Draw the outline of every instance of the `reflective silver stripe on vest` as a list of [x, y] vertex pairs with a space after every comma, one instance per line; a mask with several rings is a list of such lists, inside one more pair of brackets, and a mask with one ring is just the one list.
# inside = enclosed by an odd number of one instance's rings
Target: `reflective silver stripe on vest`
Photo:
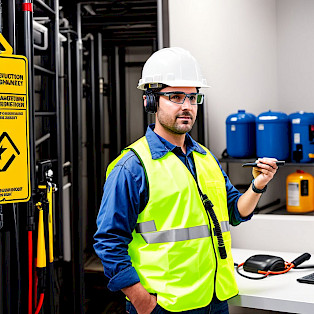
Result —
[[[226, 232], [230, 231], [230, 226], [229, 221], [222, 221], [220, 222], [221, 230], [222, 232]], [[214, 233], [216, 236], [216, 232], [214, 229]]]
[[143, 233], [141, 234], [146, 243], [151, 244], [171, 242], [185, 241], [188, 240], [197, 239], [199, 238], [210, 237], [210, 231], [207, 225], [204, 225], [200, 226], [192, 227], [190, 228], [174, 229], [162, 231], [147, 233]]
[[142, 223], [138, 223], [135, 228], [135, 229], [137, 233], [152, 232], [157, 231], [155, 223], [155, 221], [153, 220], [149, 221], [143, 222]]

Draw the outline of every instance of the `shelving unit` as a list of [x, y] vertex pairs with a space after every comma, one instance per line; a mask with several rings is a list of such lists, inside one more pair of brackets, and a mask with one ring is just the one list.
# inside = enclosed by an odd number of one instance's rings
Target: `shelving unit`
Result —
[[[275, 201], [268, 204], [269, 205], [267, 208], [267, 204], [261, 208], [255, 213], [257, 213], [261, 215], [265, 214], [280, 215], [287, 215], [292, 216], [298, 215], [302, 216], [303, 215], [307, 215], [314, 216], [314, 212], [302, 213], [291, 213], [286, 210], [285, 206], [286, 206], [285, 202], [280, 202], [280, 199], [277, 199], [278, 202]], [[235, 158], [229, 157], [227, 158], [223, 158], [219, 159], [220, 164], [221, 163], [225, 163], [226, 165], [226, 173], [229, 177], [230, 171], [230, 164], [238, 164], [239, 166], [245, 163], [252, 162], [254, 162], [257, 158], [258, 157], [244, 159], [246, 158]], [[314, 168], [314, 163], [304, 163], [286, 162], [284, 167], [288, 167], [307, 168]]]
[[[239, 158], [240, 159], [236, 158], [228, 157], [230, 158], [223, 158], [219, 159], [219, 162], [222, 163], [226, 163], [226, 172], [229, 177], [229, 165], [230, 163], [237, 164], [242, 164], [250, 162], [254, 162], [257, 158], [257, 157], [245, 159]], [[314, 167], [314, 163], [302, 163], [286, 162], [285, 165], [285, 167]]]
[[302, 213], [298, 214], [289, 212], [284, 208], [280, 208], [278, 209], [270, 212], [267, 214], [280, 215], [287, 215], [291, 216], [293, 215], [306, 216], [304, 215], [314, 216], [314, 212]]

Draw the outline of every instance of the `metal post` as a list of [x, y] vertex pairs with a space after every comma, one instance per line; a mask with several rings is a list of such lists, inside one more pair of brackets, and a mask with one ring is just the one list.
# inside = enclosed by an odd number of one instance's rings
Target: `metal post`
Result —
[[169, 23], [168, 4], [168, 0], [157, 0], [157, 23], [158, 43], [158, 50], [167, 47], [169, 47], [170, 42], [169, 37]]
[[164, 47], [163, 42], [163, 20], [162, 16], [163, 6], [163, 1], [161, 0], [157, 0], [157, 24], [158, 42], [158, 50], [162, 49]]
[[[71, 45], [72, 41], [71, 39], [71, 35], [68, 31], [67, 36], [67, 101], [68, 119], [69, 127], [65, 130], [70, 133], [66, 135], [69, 140], [69, 160], [71, 164], [71, 169], [70, 173], [69, 182], [73, 183], [73, 138], [74, 140], [73, 133], [73, 110], [72, 105], [73, 107], [72, 94], [72, 73], [71, 50], [72, 52]], [[64, 242], [66, 241], [70, 244], [69, 246], [71, 249], [71, 223], [67, 227], [67, 238], [64, 232]], [[63, 255], [65, 261], [70, 262], [71, 260], [71, 251], [69, 252], [65, 250], [66, 246], [64, 244], [64, 250]], [[73, 207], [73, 187], [70, 190], [70, 208]], [[64, 231], [66, 226], [63, 224]]]
[[[31, 0], [19, 0], [18, 3], [20, 10], [18, 10], [19, 18], [15, 23], [20, 31], [17, 33], [22, 35], [17, 37], [18, 41], [18, 52], [26, 57], [28, 61], [28, 117], [29, 147], [30, 161], [29, 159], [30, 169], [31, 197], [28, 204], [18, 204], [17, 221], [22, 221], [26, 222], [26, 228], [21, 229], [21, 234], [23, 234], [20, 238], [20, 244], [21, 253], [19, 254], [22, 258], [21, 262], [22, 266], [25, 260], [28, 262], [27, 256], [30, 248], [27, 239], [28, 237], [27, 232], [34, 230], [35, 225], [34, 222], [34, 213], [33, 200], [36, 194], [35, 183], [35, 141], [34, 122], [35, 118], [34, 113], [34, 67], [33, 60], [34, 56], [33, 45], [33, 8]], [[24, 294], [32, 297], [33, 293], [33, 289], [30, 289]], [[31, 274], [24, 276], [29, 280], [33, 277], [33, 273], [29, 273]], [[27, 303], [23, 296], [24, 292], [22, 290], [22, 302]], [[26, 206], [26, 212], [22, 212], [20, 209]], [[15, 32], [10, 35], [16, 39]], [[24, 273], [23, 266], [21, 269], [23, 275]], [[32, 307], [33, 303], [28, 306]], [[23, 280], [21, 278], [17, 280]]]
[[121, 129], [120, 114], [121, 116], [120, 105], [121, 101], [120, 96], [120, 84], [119, 57], [119, 49], [116, 45], [114, 48], [115, 59], [114, 57], [115, 80], [116, 92], [115, 94], [116, 102], [116, 108], [112, 109], [116, 112], [116, 128], [115, 132], [116, 132], [115, 138], [116, 136], [117, 149], [115, 153], [117, 155], [122, 150], [121, 143], [121, 136], [117, 136], [122, 134], [121, 133]]
[[84, 295], [84, 276], [83, 259], [82, 226], [82, 183], [81, 185], [82, 177], [82, 118], [81, 114], [82, 110], [82, 80], [81, 76], [82, 72], [82, 48], [81, 21], [81, 4], [77, 3], [77, 29], [78, 39], [76, 45], [76, 102], [77, 106], [74, 114], [77, 124], [77, 128], [75, 134], [76, 143], [74, 149], [73, 169], [75, 169], [73, 181], [74, 186], [75, 200], [74, 204], [75, 211], [73, 211], [73, 239], [78, 239], [74, 243], [74, 271], [73, 275], [75, 287], [75, 296], [74, 313], [83, 313]]
[[119, 83], [120, 81], [119, 91], [120, 95], [119, 96], [119, 102], [120, 114], [117, 116], [120, 117], [120, 124], [121, 144], [121, 150], [126, 147], [127, 143], [126, 142], [127, 133], [126, 135], [126, 126], [127, 122], [126, 113], [126, 86], [125, 79], [126, 81], [125, 74], [126, 70], [125, 61], [125, 49], [126, 48], [123, 47], [119, 48], [119, 57], [118, 61], [119, 67]]
[[28, 10], [23, 8], [24, 36], [24, 54], [28, 60], [28, 97], [29, 119], [29, 139], [30, 161], [30, 178], [32, 194], [30, 200], [27, 205], [27, 217], [28, 221], [27, 224], [28, 230], [33, 230], [34, 226], [34, 212], [33, 199], [36, 195], [35, 172], [36, 167], [35, 164], [35, 138], [34, 123], [35, 119], [34, 98], [34, 66], [33, 61], [34, 57], [33, 38], [33, 21], [32, 0], [27, 0], [23, 2], [23, 6], [27, 6]]
[[[83, 40], [89, 42], [89, 53], [87, 56], [85, 69], [86, 75], [86, 82], [90, 89], [86, 89], [86, 116], [87, 142], [87, 163], [88, 201], [87, 224], [87, 243], [92, 244], [93, 242], [93, 235], [95, 232], [95, 225], [97, 205], [97, 182], [96, 159], [96, 153], [95, 130], [96, 126], [95, 107], [95, 49], [94, 36], [91, 34], [87, 34]], [[91, 245], [86, 248], [90, 251], [92, 249], [92, 245]]]
[[54, 101], [56, 109], [56, 124], [57, 130], [56, 134], [57, 140], [56, 142], [57, 146], [57, 167], [58, 189], [57, 198], [58, 210], [56, 211], [57, 233], [58, 234], [57, 241], [58, 245], [57, 252], [61, 257], [63, 252], [62, 241], [62, 234], [63, 230], [62, 225], [62, 219], [63, 197], [63, 158], [62, 143], [61, 136], [62, 138], [61, 121], [60, 94], [59, 93], [60, 88], [59, 71], [60, 58], [59, 25], [59, 0], [54, 0], [54, 4], [55, 18], [51, 26], [54, 28], [54, 39], [52, 43], [53, 45], [52, 49], [53, 57], [52, 61], [54, 66], [52, 69], [55, 73], [54, 76], [54, 91], [55, 89]]
[[[34, 111], [34, 90], [33, 86], [34, 78], [34, 67], [33, 60], [34, 56], [33, 43], [33, 12], [29, 10], [24, 10], [24, 53], [28, 61], [28, 89], [29, 93], [28, 97], [29, 103], [28, 102], [29, 108], [29, 137], [30, 141], [29, 145], [30, 149], [30, 172], [31, 184], [33, 191], [33, 196], [35, 193], [35, 181], [34, 183], [35, 177], [35, 150], [34, 145], [35, 141], [34, 130], [34, 122], [35, 118]], [[25, 0], [23, 4], [28, 4], [32, 5], [31, 0]]]
[[116, 88], [117, 90], [116, 81], [117, 81], [116, 74], [115, 58], [116, 54], [115, 55], [115, 50], [111, 50], [108, 56], [108, 69], [109, 75], [108, 79], [109, 83], [109, 97], [108, 101], [109, 115], [110, 119], [109, 120], [109, 131], [110, 143], [109, 160], [111, 161], [117, 157], [118, 150], [117, 141], [117, 109], [116, 111], [117, 104], [116, 93], [117, 95]]
[[16, 24], [15, 4], [16, 6], [15, 0], [8, 0], [8, 40], [13, 49], [13, 54], [17, 53], [16, 52], [16, 34], [15, 30]]
[[96, 63], [96, 69], [97, 73], [96, 76], [98, 80], [96, 85], [97, 95], [97, 103], [95, 112], [96, 116], [96, 148], [96, 169], [98, 169], [97, 182], [97, 189], [98, 193], [97, 204], [98, 209], [100, 205], [102, 191], [102, 187], [104, 183], [104, 174], [105, 170], [104, 159], [104, 123], [104, 94], [103, 87], [104, 89], [103, 67], [103, 63], [102, 56], [103, 58], [102, 43], [102, 34], [98, 32], [97, 37], [97, 55], [95, 59]]
[[65, 156], [68, 163], [64, 164], [64, 168], [68, 170], [68, 184], [63, 186], [64, 192], [69, 186], [69, 206], [63, 206], [63, 259], [64, 263], [62, 264], [63, 268], [62, 272], [64, 289], [63, 299], [67, 301], [63, 303], [62, 312], [74, 312], [74, 298], [73, 294], [75, 294], [74, 273], [74, 236], [73, 238], [74, 230], [73, 231], [74, 223], [74, 207], [75, 209], [73, 190], [74, 181], [73, 177], [73, 142], [74, 138], [73, 125], [73, 93], [72, 95], [73, 87], [72, 82], [73, 78], [72, 73], [72, 56], [75, 60], [75, 49], [71, 48], [75, 45], [76, 41], [72, 39], [71, 34], [75, 34], [75, 32], [69, 29], [61, 31], [67, 35], [66, 55], [66, 88], [65, 125]]
[[[11, 296], [11, 236], [10, 231], [5, 230], [4, 235], [4, 280], [6, 289], [5, 290], [5, 300], [4, 305], [5, 309], [4, 313], [11, 313], [11, 301], [12, 303]], [[6, 221], [8, 221], [7, 218]]]
[[21, 287], [21, 280], [22, 282], [21, 271], [20, 251], [19, 240], [19, 222], [18, 205], [13, 203], [12, 205], [13, 207], [14, 224], [15, 238], [16, 258], [17, 263], [16, 261], [17, 268], [16, 272], [17, 276], [17, 293], [16, 291], [17, 299], [17, 313], [20, 314], [21, 312], [21, 292], [22, 294]]

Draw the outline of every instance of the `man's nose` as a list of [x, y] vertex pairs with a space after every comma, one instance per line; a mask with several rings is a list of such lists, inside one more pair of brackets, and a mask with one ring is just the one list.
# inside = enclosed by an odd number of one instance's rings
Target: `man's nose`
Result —
[[186, 97], [183, 104], [182, 105], [182, 109], [189, 110], [193, 109], [192, 108], [192, 107], [189, 97]]

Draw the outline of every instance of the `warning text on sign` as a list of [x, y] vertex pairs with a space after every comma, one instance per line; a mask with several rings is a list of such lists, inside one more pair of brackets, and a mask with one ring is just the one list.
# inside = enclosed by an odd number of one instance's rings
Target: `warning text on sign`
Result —
[[7, 85], [22, 86], [24, 82], [24, 75], [18, 74], [12, 74], [4, 73], [0, 73], [0, 85]]
[[25, 101], [26, 101], [25, 97], [27, 96], [21, 95], [22, 96], [12, 95], [0, 94], [0, 108], [12, 108], [25, 109], [26, 107]]
[[14, 120], [18, 118], [18, 116], [24, 115], [24, 112], [9, 112], [3, 111], [1, 112], [0, 110], [0, 119], [10, 119]]
[[8, 188], [0, 189], [0, 197], [11, 196], [12, 194], [12, 192], [18, 191], [22, 191], [23, 187], [15, 187], [11, 188]]

